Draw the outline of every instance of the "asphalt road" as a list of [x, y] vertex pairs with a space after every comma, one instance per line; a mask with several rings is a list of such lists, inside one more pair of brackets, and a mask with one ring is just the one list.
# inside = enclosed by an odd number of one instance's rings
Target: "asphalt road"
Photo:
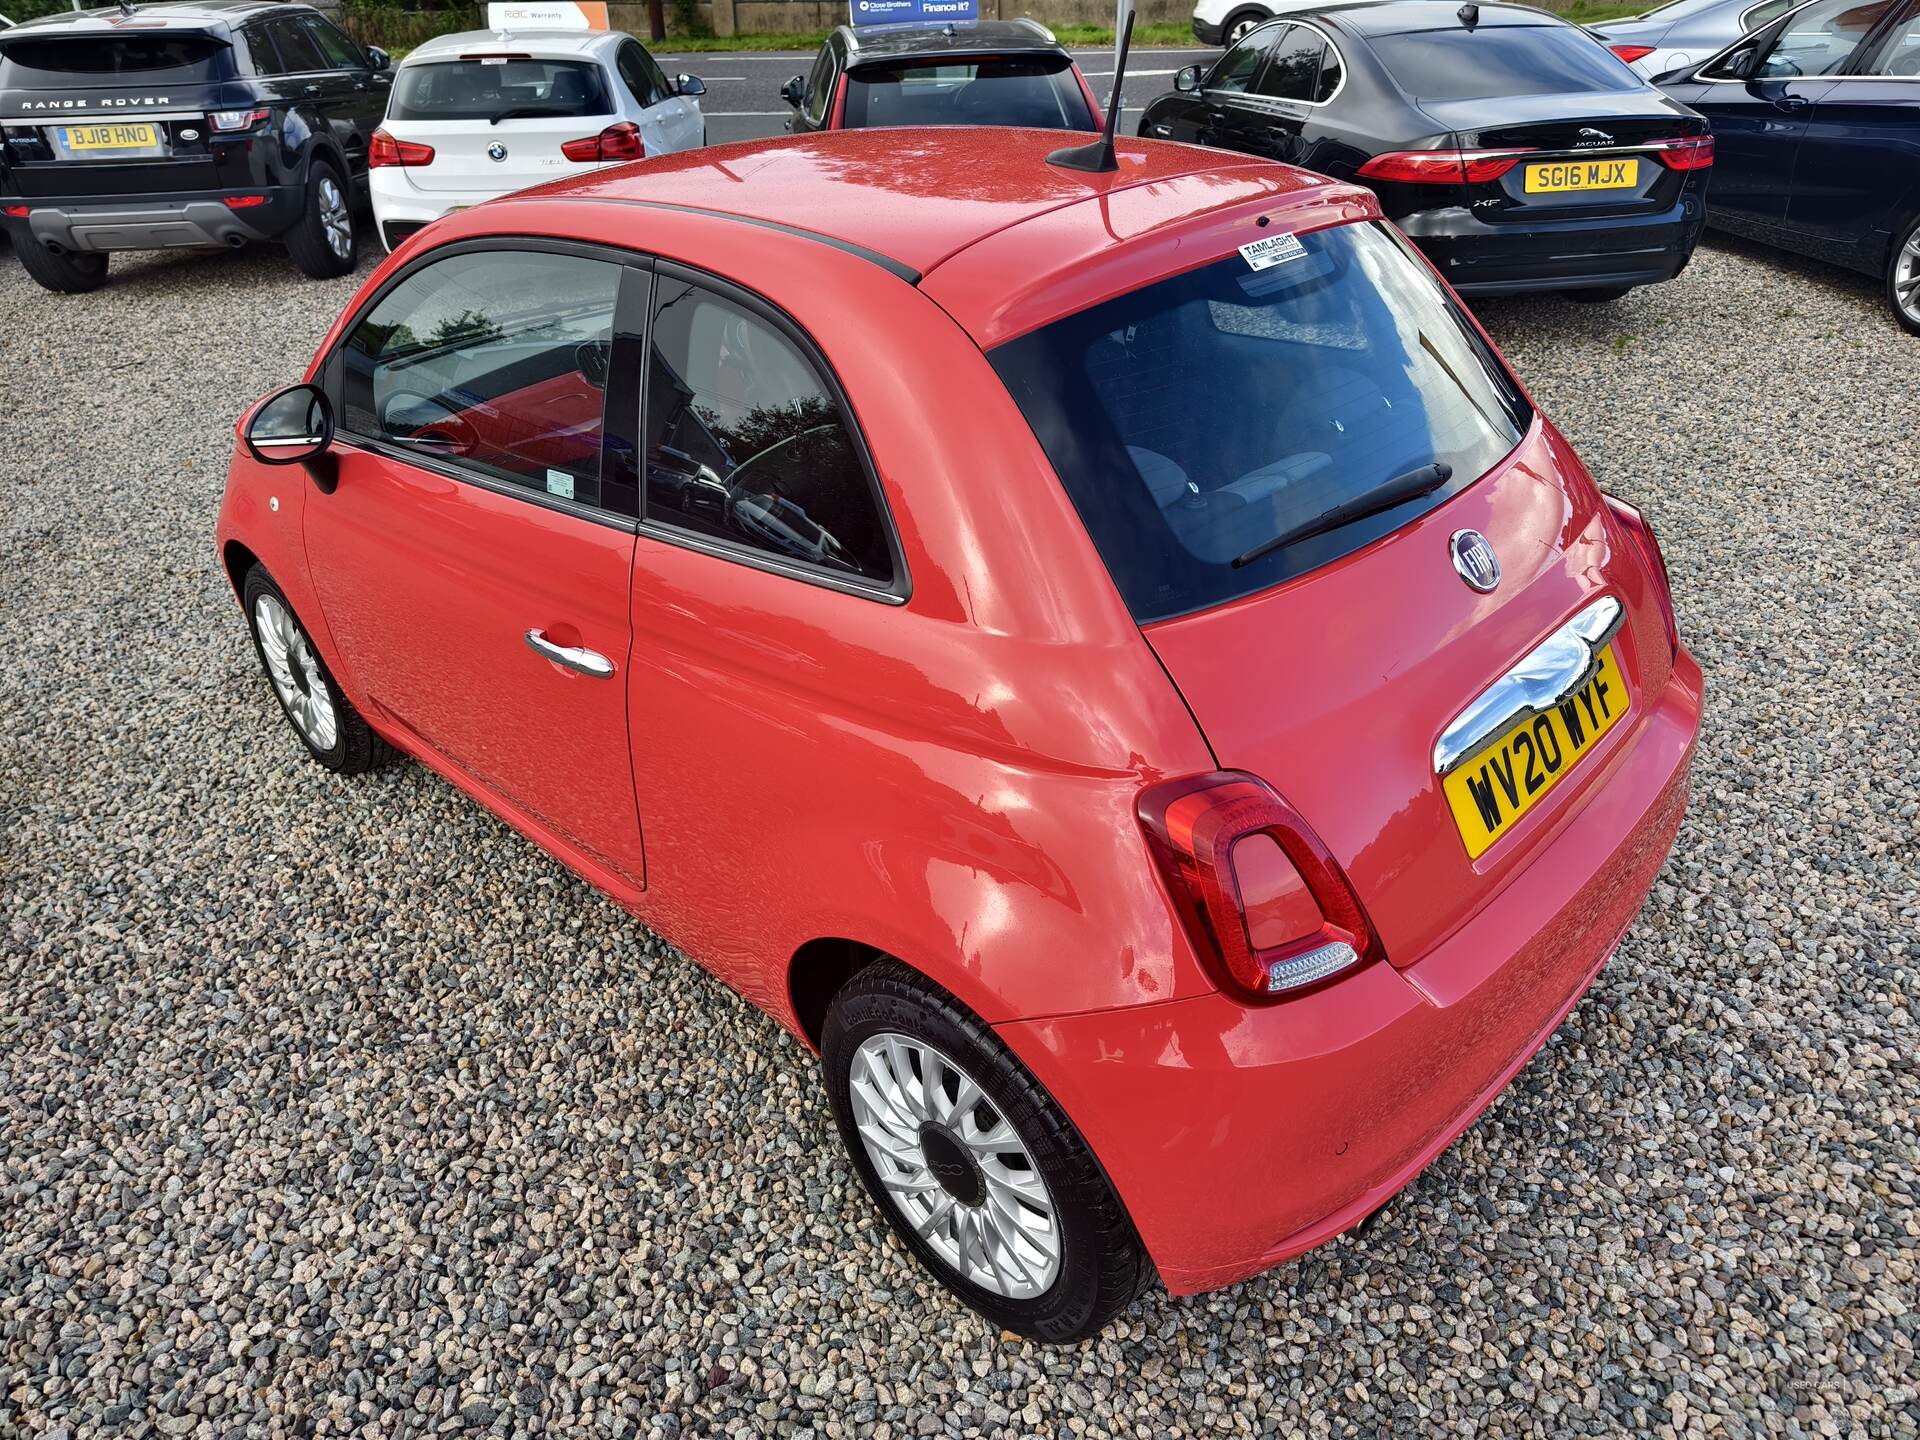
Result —
[[[685, 55], [658, 50], [655, 57], [669, 74], [689, 73], [701, 77], [709, 87], [701, 107], [708, 120], [710, 144], [782, 134], [790, 111], [778, 94], [785, 80], [810, 69], [815, 52], [707, 52]], [[1141, 110], [1153, 97], [1172, 87], [1172, 75], [1186, 64], [1215, 59], [1217, 51], [1192, 48], [1140, 49], [1131, 52], [1121, 133], [1133, 134]], [[1079, 48], [1071, 52], [1104, 103], [1112, 83], [1114, 54], [1111, 48]]]

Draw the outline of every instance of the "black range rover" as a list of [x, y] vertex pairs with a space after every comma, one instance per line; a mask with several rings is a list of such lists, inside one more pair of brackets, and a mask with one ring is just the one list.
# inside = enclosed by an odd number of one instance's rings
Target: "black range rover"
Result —
[[383, 117], [390, 80], [388, 57], [377, 48], [365, 50], [310, 6], [244, 0], [201, 0], [92, 10], [31, 21], [0, 31], [0, 213], [24, 268], [44, 287], [61, 292], [88, 291], [103, 283], [111, 250], [240, 245], [257, 240], [280, 239], [302, 272], [320, 279], [345, 274], [355, 265], [355, 203], [365, 197], [368, 143]]

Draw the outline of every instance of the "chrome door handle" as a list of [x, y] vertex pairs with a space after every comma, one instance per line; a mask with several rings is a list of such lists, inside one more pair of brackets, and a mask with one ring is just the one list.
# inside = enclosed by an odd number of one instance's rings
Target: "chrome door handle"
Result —
[[595, 678], [611, 678], [615, 672], [615, 664], [601, 654], [585, 648], [561, 646], [551, 641], [539, 629], [529, 629], [524, 636], [526, 644], [543, 658], [582, 674]]

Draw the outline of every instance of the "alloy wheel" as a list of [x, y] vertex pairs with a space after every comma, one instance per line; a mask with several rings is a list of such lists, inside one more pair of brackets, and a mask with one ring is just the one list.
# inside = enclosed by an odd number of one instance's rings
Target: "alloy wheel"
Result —
[[1045, 1293], [1060, 1273], [1062, 1237], [1054, 1202], [1027, 1146], [972, 1076], [933, 1046], [905, 1034], [883, 1031], [861, 1042], [851, 1061], [849, 1090], [856, 1130], [887, 1198], [911, 1228], [938, 1255], [971, 1284], [1009, 1299], [1031, 1299]]
[[339, 739], [338, 716], [317, 659], [302, 630], [283, 603], [269, 593], [258, 597], [254, 607], [254, 622], [270, 681], [297, 730], [317, 752], [331, 752]]
[[1895, 303], [1910, 321], [1920, 325], [1920, 226], [1916, 228], [1907, 239], [1896, 261], [1892, 287]]
[[352, 245], [352, 230], [349, 210], [342, 190], [331, 176], [323, 175], [318, 184], [321, 224], [328, 245], [335, 255], [344, 260], [350, 256]]

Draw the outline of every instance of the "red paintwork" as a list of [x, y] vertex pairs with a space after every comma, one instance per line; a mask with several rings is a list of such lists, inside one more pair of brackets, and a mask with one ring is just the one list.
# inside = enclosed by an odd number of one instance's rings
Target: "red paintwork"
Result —
[[[912, 580], [907, 604], [886, 606], [580, 521], [340, 446], [338, 492], [236, 456], [218, 533], [266, 562], [369, 722], [556, 853], [793, 1029], [788, 966], [807, 941], [845, 937], [901, 957], [992, 1022], [1088, 1135], [1170, 1287], [1184, 1293], [1255, 1272], [1362, 1219], [1474, 1116], [1571, 1004], [1639, 907], [1678, 824], [1701, 695], [1698, 667], [1669, 647], [1645, 562], [1560, 436], [1543, 421], [1497, 470], [1391, 538], [1254, 598], [1141, 630], [1123, 607], [1078, 517], [980, 348], [1127, 287], [1228, 254], [1267, 216], [1295, 229], [1378, 214], [1365, 193], [1247, 158], [1125, 140], [1118, 174], [1091, 177], [1044, 166], [1057, 134], [852, 131], [662, 157], [449, 216], [386, 262], [327, 339], [329, 346], [383, 276], [423, 248], [490, 233], [548, 235], [644, 249], [736, 280], [787, 311], [832, 359], [877, 466]], [[1245, 1006], [1219, 993], [1176, 920], [1134, 815], [1145, 784], [1218, 768], [1245, 768], [1275, 785], [1347, 868], [1389, 956], [1277, 1005]], [[1635, 708], [1478, 866], [1467, 862], [1430, 769], [1435, 736], [1493, 675], [1598, 592], [1619, 595], [1631, 617], [1617, 644]], [[1493, 596], [1475, 596], [1452, 575], [1444, 540], [1465, 524], [1490, 534], [1509, 573]], [[529, 626], [618, 659], [613, 684], [559, 672], [523, 644]], [[923, 272], [921, 285], [814, 239], [671, 206], [696, 206], [841, 235]]]

